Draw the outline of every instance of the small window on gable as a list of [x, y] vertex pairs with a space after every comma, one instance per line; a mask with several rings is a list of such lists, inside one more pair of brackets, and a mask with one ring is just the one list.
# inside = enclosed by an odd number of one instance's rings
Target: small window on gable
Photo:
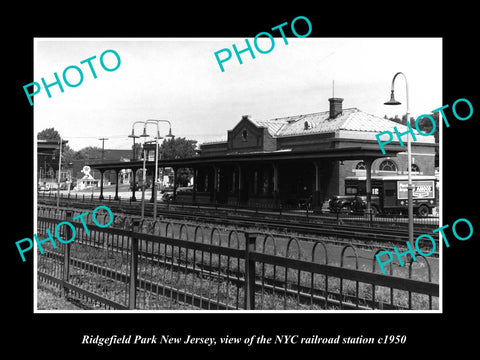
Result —
[[242, 138], [242, 141], [247, 141], [248, 135], [248, 133], [246, 129], [244, 129], [241, 134]]

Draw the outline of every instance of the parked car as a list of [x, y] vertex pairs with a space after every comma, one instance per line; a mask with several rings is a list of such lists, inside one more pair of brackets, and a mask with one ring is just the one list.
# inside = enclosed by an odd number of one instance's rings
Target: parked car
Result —
[[[143, 181], [139, 181], [135, 183], [135, 191], [141, 191], [142, 189], [142, 185]], [[145, 187], [147, 189], [151, 187], [151, 181], [147, 179]], [[130, 186], [130, 190], [133, 191], [133, 184], [131, 181]]]
[[[339, 195], [333, 196], [329, 203], [329, 208], [331, 212], [338, 213], [363, 213], [366, 208], [366, 196], [352, 195]], [[379, 201], [379, 197], [375, 195], [371, 195], [371, 209], [375, 215], [378, 211], [379, 207], [378, 205]]]
[[193, 186], [189, 186], [185, 187], [177, 187], [177, 189], [176, 193], [179, 194], [191, 194], [193, 191]]
[[162, 201], [167, 202], [172, 201], [173, 199], [173, 191], [171, 190], [167, 190], [162, 193]]
[[50, 186], [47, 184], [39, 184], [38, 189], [40, 191], [50, 191]]
[[329, 202], [329, 207], [330, 211], [335, 213], [342, 212], [350, 213], [352, 210], [352, 202], [354, 201], [355, 197], [354, 195], [336, 195], [331, 198]]

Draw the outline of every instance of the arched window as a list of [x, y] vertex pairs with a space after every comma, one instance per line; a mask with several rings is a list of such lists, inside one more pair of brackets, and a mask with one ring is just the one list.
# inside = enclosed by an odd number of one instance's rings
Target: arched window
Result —
[[355, 168], [357, 170], [366, 170], [366, 166], [364, 161], [359, 161], [361, 162], [358, 162]]
[[397, 171], [397, 167], [395, 163], [393, 161], [389, 160], [384, 160], [379, 166], [379, 170], [382, 171], [386, 171], [395, 172]]

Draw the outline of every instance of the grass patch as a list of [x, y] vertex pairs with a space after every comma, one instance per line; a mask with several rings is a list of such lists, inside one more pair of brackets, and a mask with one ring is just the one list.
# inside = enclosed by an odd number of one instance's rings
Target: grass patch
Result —
[[65, 298], [61, 297], [61, 292], [58, 288], [46, 283], [39, 281], [37, 289], [37, 310], [81, 310], [83, 309], [66, 300]]

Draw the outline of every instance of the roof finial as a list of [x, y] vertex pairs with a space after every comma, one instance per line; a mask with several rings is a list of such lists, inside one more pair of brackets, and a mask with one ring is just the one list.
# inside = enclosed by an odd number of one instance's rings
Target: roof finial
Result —
[[334, 80], [332, 80], [332, 98], [336, 97], [334, 95]]

